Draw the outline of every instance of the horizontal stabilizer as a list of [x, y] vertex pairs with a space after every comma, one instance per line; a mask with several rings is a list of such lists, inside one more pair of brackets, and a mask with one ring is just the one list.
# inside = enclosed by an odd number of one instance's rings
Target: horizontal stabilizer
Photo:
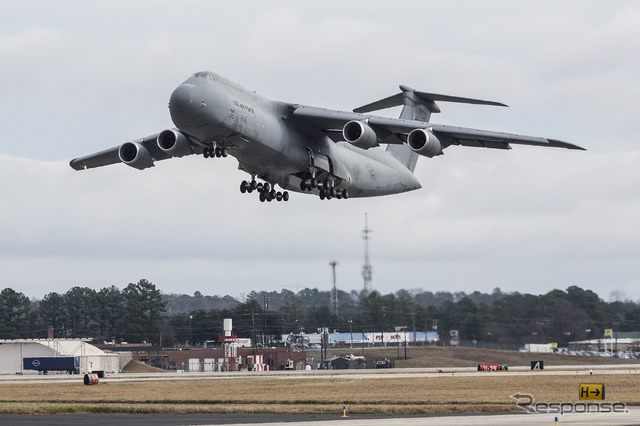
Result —
[[440, 112], [439, 108], [433, 103], [436, 101], [442, 101], [447, 102], [497, 106], [502, 106], [507, 107], [507, 105], [499, 102], [452, 96], [432, 93], [420, 92], [415, 90], [407, 86], [401, 85], [400, 88], [403, 92], [352, 110], [357, 113], [366, 113], [374, 111], [403, 105], [405, 96], [409, 94], [413, 95], [414, 101], [420, 103], [430, 106], [431, 112]]

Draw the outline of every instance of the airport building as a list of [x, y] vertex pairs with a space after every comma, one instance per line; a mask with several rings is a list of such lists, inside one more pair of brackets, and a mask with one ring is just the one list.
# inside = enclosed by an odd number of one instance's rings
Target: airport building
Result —
[[[437, 332], [433, 332], [391, 331], [389, 332], [373, 332], [363, 333], [359, 332], [347, 333], [326, 333], [327, 342], [329, 347], [378, 346], [414, 345], [434, 344], [439, 341], [439, 336]], [[322, 344], [323, 333], [311, 333], [309, 334], [286, 334], [281, 336], [282, 340], [287, 346], [295, 348], [320, 347]]]
[[114, 352], [125, 352], [131, 354], [133, 359], [165, 370], [200, 372], [235, 371], [257, 371], [285, 369], [291, 363], [296, 370], [303, 370], [306, 366], [306, 352], [295, 351], [289, 348], [237, 348], [232, 366], [228, 364], [228, 357], [225, 361], [225, 350], [221, 348], [165, 348], [148, 344], [116, 344], [114, 345], [100, 345], [100, 347], [107, 348]]
[[120, 372], [123, 367], [132, 359], [130, 354], [117, 354], [106, 352], [88, 343], [88, 339], [19, 339], [15, 340], [0, 340], [0, 374], [60, 374], [75, 373], [79, 374], [94, 373], [101, 375]]

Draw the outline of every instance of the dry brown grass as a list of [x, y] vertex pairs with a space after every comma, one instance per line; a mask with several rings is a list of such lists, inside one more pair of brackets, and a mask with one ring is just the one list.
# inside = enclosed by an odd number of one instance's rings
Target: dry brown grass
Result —
[[604, 383], [606, 387], [606, 400], [624, 402], [631, 405], [640, 405], [640, 395], [637, 391], [640, 380], [638, 374], [587, 376], [583, 375], [555, 376], [493, 376], [488, 372], [470, 377], [454, 376], [446, 374], [437, 377], [415, 378], [345, 379], [337, 377], [329, 379], [269, 379], [245, 378], [218, 380], [139, 382], [110, 382], [92, 386], [70, 383], [28, 384], [0, 384], [0, 413], [28, 413], [32, 414], [90, 412], [113, 413], [260, 413], [313, 414], [341, 412], [342, 406], [347, 405], [350, 413], [405, 414], [420, 414], [511, 411], [516, 409], [515, 401], [509, 396], [518, 392], [532, 394], [538, 402], [561, 402], [578, 400], [579, 383]]

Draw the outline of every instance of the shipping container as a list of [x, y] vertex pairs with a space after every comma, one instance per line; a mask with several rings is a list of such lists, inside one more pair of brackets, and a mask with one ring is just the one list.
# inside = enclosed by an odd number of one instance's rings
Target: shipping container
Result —
[[79, 373], [80, 361], [78, 357], [69, 356], [71, 357], [27, 357], [23, 358], [23, 366], [24, 370], [33, 370], [46, 372], [47, 371], [67, 371], [73, 373]]

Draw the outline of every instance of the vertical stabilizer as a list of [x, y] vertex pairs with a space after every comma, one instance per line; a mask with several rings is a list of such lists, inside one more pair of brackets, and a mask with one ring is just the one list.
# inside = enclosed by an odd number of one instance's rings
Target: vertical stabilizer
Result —
[[[402, 93], [403, 108], [399, 118], [408, 120], [428, 122], [432, 112], [439, 112], [439, 109], [433, 100], [423, 99], [416, 95], [414, 90], [406, 86], [400, 86]], [[401, 145], [388, 145], [387, 150], [391, 155], [404, 165], [412, 172], [414, 171], [416, 166], [419, 155], [410, 149], [405, 143]]]
[[[430, 93], [417, 91], [407, 86], [401, 85], [400, 88], [402, 92], [384, 99], [369, 104], [355, 109], [354, 112], [361, 113], [365, 113], [377, 110], [403, 105], [402, 111], [400, 115], [401, 119], [425, 122], [429, 122], [431, 114], [441, 112], [435, 101], [440, 101], [471, 104], [501, 106], [507, 106], [498, 102]], [[405, 144], [402, 145], [389, 145], [387, 149], [388, 152], [413, 172], [419, 155], [414, 152]]]

